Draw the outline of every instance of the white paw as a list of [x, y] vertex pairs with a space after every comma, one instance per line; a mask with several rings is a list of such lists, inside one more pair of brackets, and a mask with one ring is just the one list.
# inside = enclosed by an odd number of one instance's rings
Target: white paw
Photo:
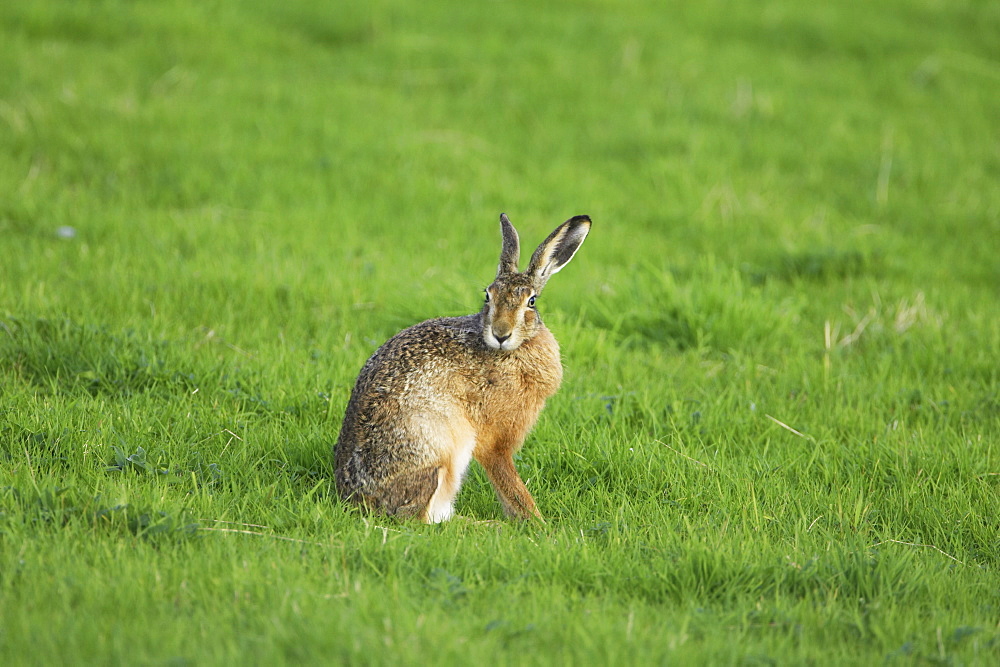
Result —
[[431, 504], [428, 508], [427, 513], [427, 519], [428, 523], [440, 523], [451, 519], [454, 514], [454, 505], [450, 502], [436, 504], [432, 498]]

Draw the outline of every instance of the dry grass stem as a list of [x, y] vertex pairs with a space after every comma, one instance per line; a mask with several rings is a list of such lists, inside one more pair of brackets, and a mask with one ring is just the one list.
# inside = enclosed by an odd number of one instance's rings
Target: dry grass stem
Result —
[[244, 534], [270, 538], [272, 539], [316, 546], [329, 546], [328, 544], [312, 541], [305, 540], [278, 535], [270, 534], [258, 531], [254, 531], [243, 529], [206, 527], [202, 527], [198, 530], [215, 532]]
[[714, 470], [711, 466], [692, 457], [680, 451], [659, 439], [657, 439], [654, 441], [660, 444], [683, 457], [697, 464], [707, 468], [710, 470]]
[[872, 545], [873, 548], [888, 543], [892, 543], [909, 546], [927, 548], [933, 549], [948, 558], [963, 565], [966, 565], [966, 563], [942, 550], [934, 545], [914, 543], [902, 541], [901, 540], [889, 539]]
[[768, 414], [765, 414], [765, 418], [766, 417], [776, 424], [797, 436], [810, 441], [815, 442], [814, 438], [799, 431], [781, 421], [774, 417]]

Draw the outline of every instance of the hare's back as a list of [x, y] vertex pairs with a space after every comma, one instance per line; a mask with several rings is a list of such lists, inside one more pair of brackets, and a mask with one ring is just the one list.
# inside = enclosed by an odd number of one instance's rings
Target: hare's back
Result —
[[415, 385], [447, 380], [457, 368], [470, 363], [480, 347], [486, 349], [479, 334], [478, 315], [427, 320], [403, 330], [384, 343], [372, 356], [365, 365], [358, 379], [359, 386], [374, 383], [384, 393], [388, 390], [406, 391], [414, 389]]

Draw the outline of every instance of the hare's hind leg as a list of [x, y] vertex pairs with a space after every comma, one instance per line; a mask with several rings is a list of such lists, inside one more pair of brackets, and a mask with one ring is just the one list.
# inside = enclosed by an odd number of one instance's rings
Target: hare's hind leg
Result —
[[439, 483], [437, 489], [427, 505], [426, 519], [427, 523], [439, 523], [451, 519], [454, 515], [454, 503], [471, 460], [471, 447], [463, 449], [456, 448], [450, 460], [446, 460], [439, 469]]
[[439, 488], [442, 468], [436, 466], [432, 466], [401, 473], [388, 480], [378, 492], [366, 494], [365, 501], [369, 505], [388, 514], [403, 518], [424, 518], [429, 504]]

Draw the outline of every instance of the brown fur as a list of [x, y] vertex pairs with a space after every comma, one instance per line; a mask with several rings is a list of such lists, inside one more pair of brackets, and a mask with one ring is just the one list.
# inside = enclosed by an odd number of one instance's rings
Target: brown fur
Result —
[[528, 300], [540, 292], [548, 278], [568, 262], [589, 231], [590, 219], [579, 215], [560, 226], [537, 250], [526, 273], [517, 273], [518, 241], [513, 226], [501, 216], [504, 245], [496, 279], [487, 290], [488, 298], [479, 314], [429, 320], [402, 331], [377, 350], [362, 368], [352, 393], [335, 450], [336, 482], [340, 495], [385, 513], [437, 522], [448, 518], [471, 457], [482, 464], [508, 516], [522, 518], [542, 516], [513, 465], [513, 454], [519, 450], [547, 400], [558, 388], [563, 377], [558, 345]]

